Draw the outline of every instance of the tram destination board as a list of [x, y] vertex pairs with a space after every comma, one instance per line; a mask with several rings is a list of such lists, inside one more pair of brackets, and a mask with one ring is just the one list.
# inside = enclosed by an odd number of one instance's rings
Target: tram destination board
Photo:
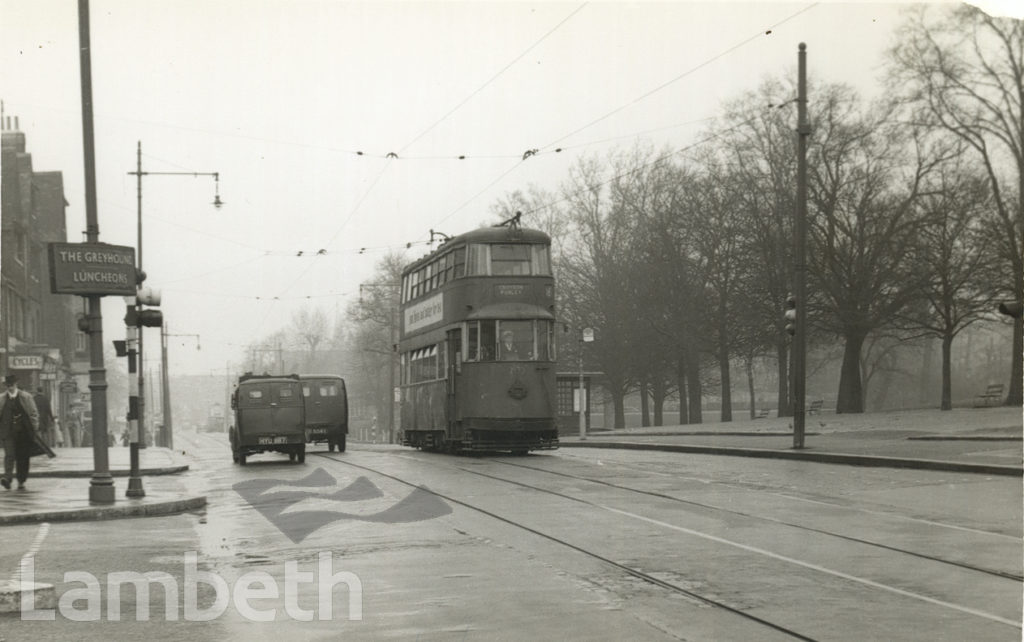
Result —
[[135, 247], [97, 243], [56, 243], [48, 243], [51, 294], [136, 296], [137, 284], [135, 262]]

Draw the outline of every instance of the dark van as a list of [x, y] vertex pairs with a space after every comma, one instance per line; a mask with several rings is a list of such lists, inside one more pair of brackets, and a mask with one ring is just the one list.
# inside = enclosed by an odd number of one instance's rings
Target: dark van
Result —
[[298, 375], [255, 375], [247, 374], [241, 376], [231, 399], [231, 406], [234, 410], [234, 423], [229, 434], [234, 462], [245, 466], [247, 455], [266, 452], [278, 452], [289, 455], [290, 460], [305, 463], [305, 405]]
[[336, 446], [340, 453], [346, 451], [346, 438], [348, 431], [348, 412], [346, 386], [342, 377], [330, 374], [301, 374], [300, 378], [305, 405], [306, 440], [310, 443], [327, 443], [329, 452], [333, 452]]

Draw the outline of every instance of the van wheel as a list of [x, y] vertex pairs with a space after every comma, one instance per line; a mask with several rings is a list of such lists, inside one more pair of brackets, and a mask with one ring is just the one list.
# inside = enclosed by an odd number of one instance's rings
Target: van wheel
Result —
[[298, 462], [298, 463], [303, 464], [305, 463], [305, 445], [301, 446], [297, 456]]
[[246, 455], [244, 454], [239, 454], [238, 459], [238, 463], [243, 466], [246, 465]]
[[296, 453], [292, 452], [293, 453], [289, 453], [289, 459], [292, 463], [293, 462], [296, 460]]
[[345, 452], [346, 448], [346, 435], [342, 434], [339, 441], [337, 443], [339, 453], [340, 452]]
[[[335, 445], [334, 441], [330, 440], [328, 440], [328, 452], [334, 452]], [[340, 448], [339, 451], [341, 450]]]

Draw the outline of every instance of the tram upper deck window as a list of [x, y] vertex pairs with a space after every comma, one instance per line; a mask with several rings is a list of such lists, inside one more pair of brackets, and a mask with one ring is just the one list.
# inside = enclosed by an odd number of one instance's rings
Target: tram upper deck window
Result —
[[491, 245], [491, 275], [530, 275], [531, 245], [508, 245]]
[[468, 248], [467, 275], [491, 275], [498, 276], [521, 275], [551, 275], [549, 246], [538, 244], [470, 244]]

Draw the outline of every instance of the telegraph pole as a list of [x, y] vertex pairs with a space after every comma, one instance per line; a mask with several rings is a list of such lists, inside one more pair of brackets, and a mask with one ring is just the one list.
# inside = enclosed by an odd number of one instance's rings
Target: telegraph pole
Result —
[[796, 211], [795, 218], [794, 292], [796, 299], [796, 329], [793, 346], [794, 449], [802, 449], [804, 445], [805, 423], [806, 349], [807, 325], [806, 273], [807, 227], [807, 142], [810, 130], [807, 120], [806, 43], [800, 43], [798, 57], [798, 149]]

